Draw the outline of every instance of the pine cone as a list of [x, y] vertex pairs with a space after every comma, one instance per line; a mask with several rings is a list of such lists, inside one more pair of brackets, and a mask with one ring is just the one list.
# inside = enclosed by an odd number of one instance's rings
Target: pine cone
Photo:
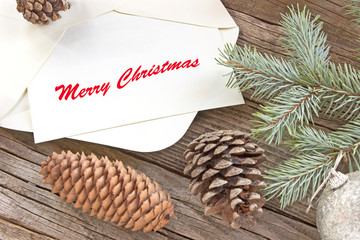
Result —
[[221, 212], [223, 221], [230, 223], [233, 228], [238, 228], [241, 226], [251, 226], [256, 223], [255, 218], [262, 215], [262, 207], [265, 203], [266, 199], [260, 196], [256, 191], [266, 187], [265, 183], [262, 180], [261, 171], [255, 166], [267, 159], [263, 149], [250, 142], [250, 135], [237, 131], [224, 130], [216, 132], [207, 133], [200, 136], [191, 142], [184, 153], [184, 155], [188, 163], [184, 170], [184, 174], [191, 176], [192, 179], [189, 186], [191, 193], [195, 195], [200, 194], [201, 201], [205, 206], [205, 215], [209, 216]]
[[49, 24], [50, 20], [55, 21], [62, 17], [57, 13], [60, 11], [64, 11], [68, 10], [71, 6], [71, 4], [65, 0], [17, 0], [17, 11], [23, 14], [23, 17], [30, 22], [34, 24]]
[[60, 192], [60, 199], [66, 199], [67, 203], [75, 202], [74, 208], [82, 208], [83, 213], [91, 209], [91, 216], [95, 215], [100, 219], [106, 221], [117, 222], [119, 226], [126, 224], [124, 228], [130, 228], [134, 231], [138, 230], [142, 228], [144, 232], [152, 231], [157, 231], [166, 225], [174, 215], [174, 208], [171, 202], [170, 196], [154, 181], [153, 182], [143, 173], [139, 174], [129, 166], [127, 168], [119, 161], [111, 162], [107, 157], [99, 159], [94, 155], [85, 156], [85, 154], [73, 153], [69, 151], [59, 154], [55, 153], [41, 164], [42, 169], [39, 173], [44, 175], [44, 183], [53, 185], [52, 193], [56, 193]]

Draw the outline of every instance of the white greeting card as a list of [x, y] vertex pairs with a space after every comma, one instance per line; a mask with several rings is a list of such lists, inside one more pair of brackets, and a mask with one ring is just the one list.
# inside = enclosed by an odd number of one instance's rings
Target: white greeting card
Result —
[[[1, 102], [0, 111], [0, 126], [23, 131], [33, 131], [26, 88], [35, 75], [39, 71], [54, 47], [61, 38], [67, 27], [110, 12], [115, 9], [119, 14], [129, 14], [154, 18], [164, 21], [170, 21], [218, 29], [224, 43], [235, 43], [238, 35], [238, 28], [222, 4], [220, 0], [170, 0], [105, 0], [101, 1], [93, 0], [71, 0], [72, 6], [70, 10], [61, 13], [61, 19], [46, 26], [39, 26], [26, 22], [16, 10], [16, 1], [10, 0], [2, 0], [0, 4], [0, 59], [1, 79], [0, 98]], [[157, 119], [90, 132], [69, 137], [71, 138], [139, 151], [158, 151], [171, 145], [183, 136], [197, 112], [193, 112]], [[41, 92], [34, 90], [35, 95], [41, 97]], [[57, 68], [52, 74], [57, 74]], [[241, 99], [241, 93], [237, 96]]]
[[29, 88], [29, 95], [33, 128], [36, 143], [63, 137], [171, 116], [207, 109], [244, 103], [240, 95], [234, 90], [227, 89], [225, 85], [227, 78], [223, 76], [229, 70], [216, 64], [215, 57], [219, 56], [218, 48], [222, 48], [223, 42], [217, 28], [209, 28], [111, 12], [102, 16], [69, 27], [42, 68], [34, 79]]

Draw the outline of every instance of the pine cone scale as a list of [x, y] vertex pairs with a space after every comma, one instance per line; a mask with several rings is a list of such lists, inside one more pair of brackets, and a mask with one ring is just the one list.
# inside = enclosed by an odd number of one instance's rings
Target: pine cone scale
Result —
[[214, 179], [211, 183], [208, 188], [211, 189], [221, 187], [229, 183], [228, 182], [228, 181], [222, 178], [218, 177]]

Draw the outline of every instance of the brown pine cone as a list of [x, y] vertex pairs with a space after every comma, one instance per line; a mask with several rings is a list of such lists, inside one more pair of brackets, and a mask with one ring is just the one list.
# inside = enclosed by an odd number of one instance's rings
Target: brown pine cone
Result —
[[17, 0], [17, 11], [23, 14], [23, 16], [26, 20], [35, 24], [49, 24], [50, 20], [55, 21], [62, 17], [57, 13], [60, 11], [64, 11], [68, 10], [71, 6], [71, 4], [65, 0]]
[[144, 232], [152, 231], [157, 231], [166, 225], [174, 215], [174, 207], [171, 201], [170, 195], [161, 189], [157, 182], [150, 180], [144, 173], [139, 174], [130, 167], [124, 167], [121, 161], [111, 162], [107, 157], [103, 157], [99, 160], [95, 155], [75, 154], [69, 151], [67, 153], [63, 152], [59, 154], [55, 153], [46, 161], [42, 161], [40, 174], [44, 175], [44, 183], [53, 185], [52, 193], [56, 193], [60, 192], [60, 199], [66, 199], [67, 203], [75, 202], [74, 208], [82, 208], [83, 212], [91, 211], [90, 216], [96, 215], [101, 220], [115, 222], [120, 226], [125, 224], [125, 228], [131, 228], [135, 231], [143, 228]]
[[201, 201], [205, 206], [205, 215], [212, 215], [221, 212], [223, 221], [230, 223], [233, 228], [238, 228], [241, 226], [251, 226], [256, 223], [255, 217], [262, 215], [262, 207], [265, 203], [266, 199], [260, 196], [256, 191], [266, 187], [266, 184], [262, 181], [261, 172], [256, 166], [265, 160], [264, 150], [255, 144], [250, 142], [250, 135], [238, 131], [222, 130], [222, 131], [207, 133], [200, 136], [191, 142], [184, 153], [184, 155], [188, 163], [184, 170], [184, 174], [191, 176], [192, 180], [189, 186], [191, 193], [195, 195], [200, 194]]

